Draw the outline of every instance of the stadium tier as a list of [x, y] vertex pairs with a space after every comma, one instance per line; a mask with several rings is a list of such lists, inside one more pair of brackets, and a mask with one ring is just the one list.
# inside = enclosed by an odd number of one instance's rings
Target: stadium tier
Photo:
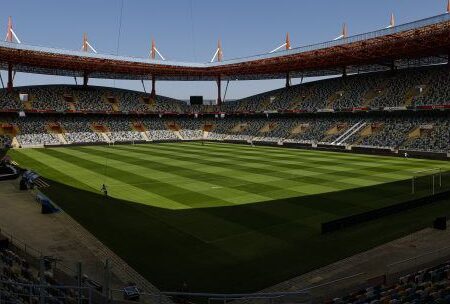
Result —
[[450, 262], [430, 268], [424, 269], [415, 273], [409, 274], [400, 278], [396, 284], [390, 286], [382, 285], [375, 285], [352, 293], [341, 298], [336, 298], [330, 301], [326, 301], [327, 304], [360, 303], [450, 303]]
[[4, 134], [1, 138], [3, 143], [11, 143], [17, 147], [30, 147], [90, 143], [148, 142], [155, 141], [186, 140], [214, 140], [260, 142], [272, 142], [281, 145], [289, 143], [300, 143], [313, 145], [324, 144], [339, 146], [384, 148], [396, 150], [424, 151], [446, 153], [450, 152], [449, 139], [449, 115], [439, 113], [414, 113], [414, 115], [396, 113], [382, 117], [372, 117], [364, 115], [335, 117], [328, 115], [309, 117], [282, 117], [276, 118], [254, 117], [202, 118], [184, 117], [140, 117], [118, 116], [64, 116], [32, 115], [25, 117], [0, 117]]
[[310, 82], [268, 92], [238, 100], [223, 103], [221, 106], [213, 105], [198, 105], [188, 106], [185, 102], [161, 96], [152, 97], [148, 94], [141, 92], [102, 87], [88, 87], [63, 85], [24, 87], [19, 87], [10, 94], [6, 89], [0, 90], [1, 111], [53, 112], [64, 113], [182, 113], [247, 113], [280, 112], [284, 113], [334, 111], [412, 109], [443, 109], [450, 108], [450, 78], [448, 65], [436, 66], [375, 73], [358, 74]]
[[[299, 143], [315, 145], [328, 144], [337, 146], [382, 148], [396, 150], [423, 151], [449, 153], [449, 117], [445, 109], [450, 106], [450, 75], [448, 65], [436, 66], [347, 76], [316, 81], [268, 92], [239, 100], [224, 103], [220, 106], [190, 106], [184, 102], [161, 96], [151, 97], [147, 93], [104, 87], [86, 87], [62, 85], [50, 86], [18, 87], [12, 94], [4, 90], [0, 91], [2, 134], [3, 142], [12, 142], [13, 146], [21, 147], [89, 143], [142, 142], [176, 140], [213, 140], [271, 142], [280, 144]], [[17, 117], [13, 112], [22, 111], [25, 117]]]
[[39, 303], [40, 299], [44, 303], [62, 304], [65, 303], [75, 303], [88, 300], [88, 294], [81, 290], [75, 287], [60, 287], [64, 284], [56, 279], [53, 270], [51, 261], [45, 261], [45, 265], [40, 269], [27, 260], [23, 253], [13, 251], [7, 248], [1, 248], [0, 253], [0, 303]]

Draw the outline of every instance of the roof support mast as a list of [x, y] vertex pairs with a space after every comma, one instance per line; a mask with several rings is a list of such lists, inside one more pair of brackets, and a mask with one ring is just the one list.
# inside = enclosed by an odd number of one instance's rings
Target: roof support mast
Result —
[[[156, 47], [156, 45], [154, 39], [152, 38], [151, 48], [150, 53], [150, 58], [154, 60], [156, 59], [156, 55], [158, 55], [163, 61], [165, 60], [164, 56], [160, 53]], [[152, 73], [151, 76], [151, 84], [152, 82], [151, 91], [151, 97], [153, 100], [156, 96], [156, 77], [154, 73]]]
[[[21, 42], [17, 35], [16, 34], [13, 29], [12, 19], [10, 15], [8, 19], [7, 31], [5, 39], [6, 42], [15, 43], [13, 42], [20, 44]], [[8, 63], [8, 77], [7, 88], [8, 92], [12, 92], [13, 88], [13, 82], [15, 75], [15, 71], [13, 71], [13, 67], [12, 63]]]
[[[345, 23], [343, 23], [341, 35], [340, 35], [333, 40], [335, 40], [344, 39], [348, 37], [348, 31], [347, 24]], [[342, 68], [342, 77], [346, 77], [347, 75], [347, 68], [348, 67], [344, 66]]]
[[[223, 59], [223, 53], [220, 40], [218, 40], [217, 48], [211, 60], [210, 61], [211, 63], [215, 61], [217, 58], [217, 62], [221, 62]], [[217, 105], [219, 105], [219, 107], [222, 103], [221, 90], [221, 75], [218, 75], [217, 78]]]
[[[83, 33], [83, 40], [81, 50], [84, 52], [88, 52], [92, 51], [93, 53], [97, 53], [96, 49], [89, 43], [88, 38], [86, 33]], [[84, 71], [83, 74], [83, 86], [87, 87], [86, 86], [88, 85], [89, 77], [88, 78], [89, 73], [88, 71]]]
[[[287, 50], [291, 49], [291, 45], [290, 40], [289, 33], [286, 34], [286, 39], [284, 43], [276, 48], [270, 51], [269, 54], [276, 52], [283, 48], [284, 46], [285, 50]], [[287, 71], [286, 74], [286, 87], [290, 87], [291, 83], [290, 71]]]
[[[286, 85], [285, 83], [286, 88], [290, 87], [291, 86], [291, 82], [290, 71], [287, 71], [286, 76]], [[290, 37], [289, 38], [289, 33], [287, 33], [286, 36], [285, 49], [288, 50], [291, 48]]]

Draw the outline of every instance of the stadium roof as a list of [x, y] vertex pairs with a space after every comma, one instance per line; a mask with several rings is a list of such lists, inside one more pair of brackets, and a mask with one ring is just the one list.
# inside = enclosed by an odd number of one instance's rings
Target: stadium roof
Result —
[[14, 70], [20, 72], [82, 77], [86, 75], [90, 78], [129, 79], [140, 80], [151, 79], [152, 74], [159, 80], [216, 80], [219, 75], [222, 80], [240, 80], [285, 78], [287, 73], [292, 77], [307, 77], [343, 74], [344, 66], [348, 74], [354, 73], [387, 70], [394, 67], [401, 68], [443, 63], [447, 62], [450, 51], [450, 14], [443, 14], [413, 22], [340, 39], [272, 53], [208, 63], [195, 63], [170, 61], [90, 53], [6, 42], [0, 42], [0, 68], [5, 69], [11, 64]]

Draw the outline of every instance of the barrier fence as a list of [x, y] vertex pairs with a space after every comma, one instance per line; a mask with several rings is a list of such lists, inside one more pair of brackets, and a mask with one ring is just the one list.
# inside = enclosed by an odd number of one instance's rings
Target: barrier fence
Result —
[[422, 254], [406, 259], [395, 262], [387, 265], [385, 272], [385, 280], [387, 284], [391, 284], [395, 282], [399, 277], [419, 271], [423, 269], [441, 264], [450, 261], [450, 246], [446, 246], [437, 250], [426, 252]]
[[[156, 303], [160, 304], [181, 303], [203, 303], [214, 304], [218, 302], [225, 304], [229, 303], [256, 304], [311, 303], [315, 300], [319, 299], [323, 300], [329, 298], [331, 294], [338, 296], [370, 285], [374, 280], [365, 273], [360, 273], [344, 277], [291, 292], [244, 293], [236, 294], [204, 293], [174, 292], [149, 293], [141, 292], [137, 289], [135, 294], [129, 293], [131, 297], [127, 297], [126, 289], [111, 289], [108, 296], [109, 301], [116, 303], [126, 303], [125, 299], [132, 300], [142, 303]], [[71, 285], [58, 286], [38, 284], [26, 284], [0, 280], [0, 304], [11, 303], [8, 299], [18, 297], [25, 303], [44, 303], [51, 302], [56, 299], [64, 299], [76, 303], [101, 303], [106, 300], [91, 287]], [[383, 277], [383, 282], [388, 285], [395, 283], [401, 276], [446, 262], [450, 260], [450, 245], [434, 251], [431, 251], [386, 265]], [[39, 257], [44, 257], [40, 251], [29, 246], [10, 235], [5, 235], [13, 241], [14, 246], [21, 244], [22, 248], [26, 248], [29, 255], [33, 252], [39, 254]]]
[[68, 303], [88, 304], [92, 303], [92, 291], [90, 288], [74, 286], [59, 286], [40, 284], [27, 284], [2, 280], [0, 280], [0, 304], [13, 303], [18, 303], [16, 299], [22, 299], [21, 303], [26, 303], [33, 304], [38, 303], [42, 304], [47, 303], [57, 303], [57, 301], [61, 301], [60, 303], [70, 302]]

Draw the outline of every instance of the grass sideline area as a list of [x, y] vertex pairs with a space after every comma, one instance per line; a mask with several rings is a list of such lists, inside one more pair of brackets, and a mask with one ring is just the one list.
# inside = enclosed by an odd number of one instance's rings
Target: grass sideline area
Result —
[[[412, 196], [410, 178], [418, 171], [434, 168], [450, 169], [450, 162], [280, 148], [214, 143], [166, 143], [160, 144], [75, 147], [17, 150], [10, 150], [8, 154], [23, 167], [35, 170], [47, 179], [52, 187], [45, 189], [47, 195], [161, 290], [178, 290], [185, 281], [190, 291], [213, 292], [251, 292], [270, 286], [316, 268], [430, 225], [435, 216], [449, 213], [450, 200], [384, 218], [326, 235], [320, 235], [320, 223], [429, 194], [424, 188]], [[105, 199], [99, 191], [103, 183], [107, 184], [111, 197]]]

